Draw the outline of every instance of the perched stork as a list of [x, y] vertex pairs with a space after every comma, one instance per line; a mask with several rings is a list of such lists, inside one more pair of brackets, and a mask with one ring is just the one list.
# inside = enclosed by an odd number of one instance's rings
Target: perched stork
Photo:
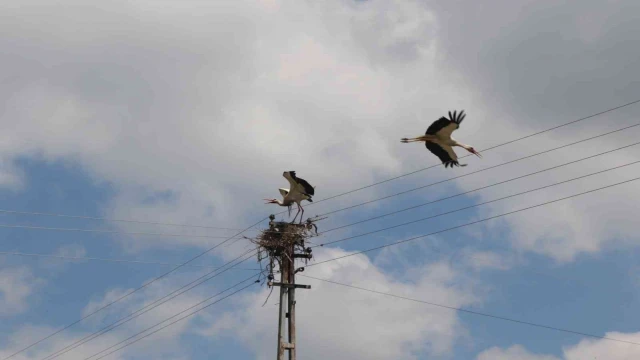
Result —
[[452, 132], [459, 128], [460, 124], [466, 116], [463, 109], [458, 115], [455, 110], [452, 114], [449, 110], [449, 119], [442, 117], [431, 124], [426, 131], [424, 136], [413, 138], [404, 138], [400, 141], [404, 143], [424, 141], [427, 149], [439, 158], [445, 167], [462, 166], [466, 166], [466, 164], [459, 164], [457, 156], [452, 146], [458, 146], [463, 148], [481, 158], [480, 153], [475, 150], [472, 146], [460, 143], [451, 137]]
[[306, 180], [296, 177], [295, 171], [287, 171], [282, 174], [290, 183], [290, 189], [282, 188], [278, 189], [284, 200], [270, 199], [264, 199], [269, 204], [277, 204], [281, 206], [285, 206], [289, 208], [289, 211], [293, 203], [296, 203], [298, 207], [298, 211], [292, 222], [292, 224], [301, 212], [300, 221], [301, 224], [304, 211], [301, 205], [301, 201], [306, 200], [312, 203], [312, 196], [314, 195], [315, 187], [311, 186]]

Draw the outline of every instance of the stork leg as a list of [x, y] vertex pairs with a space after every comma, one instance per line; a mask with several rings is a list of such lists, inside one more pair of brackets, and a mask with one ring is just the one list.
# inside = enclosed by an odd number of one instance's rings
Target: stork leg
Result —
[[302, 223], [302, 221], [304, 213], [304, 208], [300, 205], [298, 205], [301, 211], [300, 222], [301, 225]]
[[402, 138], [401, 141], [403, 143], [416, 142], [423, 141], [429, 141], [434, 139], [436, 137], [432, 135], [424, 135], [422, 136], [421, 136], [413, 138]]
[[300, 214], [301, 210], [299, 203], [298, 205], [297, 203], [298, 207], [298, 211], [295, 216], [293, 220], [292, 219], [291, 223], [294, 223], [296, 218], [297, 218], [298, 214]]

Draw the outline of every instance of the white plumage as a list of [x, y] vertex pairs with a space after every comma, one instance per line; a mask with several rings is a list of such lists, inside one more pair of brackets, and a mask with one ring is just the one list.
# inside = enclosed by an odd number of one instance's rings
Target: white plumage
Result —
[[404, 143], [424, 141], [426, 148], [441, 160], [445, 167], [462, 166], [466, 166], [466, 164], [459, 164], [457, 155], [453, 149], [454, 146], [459, 146], [476, 155], [481, 158], [480, 153], [476, 151], [473, 147], [459, 142], [451, 137], [452, 133], [459, 128], [461, 122], [466, 116], [463, 109], [458, 115], [455, 110], [453, 113], [449, 112], [449, 119], [442, 117], [431, 124], [423, 136], [412, 138], [404, 138], [400, 141]]
[[301, 224], [304, 210], [300, 203], [305, 200], [312, 202], [312, 197], [315, 192], [315, 187], [311, 186], [306, 180], [297, 177], [295, 171], [287, 171], [282, 174], [289, 181], [290, 187], [289, 189], [283, 188], [278, 189], [283, 198], [282, 200], [274, 199], [265, 199], [268, 204], [275, 204], [288, 207], [290, 212], [291, 207], [295, 202], [298, 207], [298, 211], [292, 222], [294, 221], [301, 212], [300, 221]]

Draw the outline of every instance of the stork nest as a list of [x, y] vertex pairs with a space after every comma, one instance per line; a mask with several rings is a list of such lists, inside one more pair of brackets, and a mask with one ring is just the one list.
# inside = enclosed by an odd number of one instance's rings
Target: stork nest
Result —
[[[292, 254], [307, 254], [308, 256], [304, 258], [305, 264], [310, 260], [312, 249], [306, 246], [306, 241], [312, 237], [318, 236], [318, 230], [315, 222], [325, 218], [310, 218], [304, 223], [298, 224], [274, 221], [275, 217], [272, 215], [270, 218], [269, 228], [261, 231], [257, 237], [248, 239], [256, 245], [258, 251], [257, 256], [263, 274], [268, 274], [268, 280], [274, 280], [274, 273], [281, 268], [281, 258], [288, 257]], [[295, 263], [294, 259], [289, 259], [291, 263]], [[266, 261], [266, 269], [263, 267]]]

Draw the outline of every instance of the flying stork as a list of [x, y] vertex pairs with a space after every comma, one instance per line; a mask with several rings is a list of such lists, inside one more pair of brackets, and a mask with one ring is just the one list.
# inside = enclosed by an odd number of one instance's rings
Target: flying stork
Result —
[[460, 143], [451, 137], [452, 132], [459, 128], [460, 124], [466, 116], [463, 109], [458, 115], [455, 110], [453, 114], [449, 111], [449, 118], [442, 117], [431, 124], [426, 131], [424, 136], [413, 138], [405, 138], [401, 139], [401, 143], [417, 142], [424, 141], [426, 148], [440, 159], [445, 167], [461, 166], [465, 166], [468, 164], [459, 164], [457, 156], [452, 146], [458, 146], [463, 148], [471, 153], [481, 157], [480, 153], [475, 150], [472, 146]]
[[301, 201], [306, 200], [312, 203], [312, 197], [316, 188], [312, 186], [305, 180], [297, 177], [295, 171], [286, 171], [282, 174], [290, 183], [290, 189], [282, 188], [278, 189], [284, 200], [270, 199], [264, 199], [269, 204], [276, 204], [288, 207], [290, 212], [292, 204], [296, 203], [298, 207], [298, 211], [292, 222], [293, 223], [299, 214], [302, 213], [300, 217], [300, 224], [304, 213], [304, 210], [300, 203]]

